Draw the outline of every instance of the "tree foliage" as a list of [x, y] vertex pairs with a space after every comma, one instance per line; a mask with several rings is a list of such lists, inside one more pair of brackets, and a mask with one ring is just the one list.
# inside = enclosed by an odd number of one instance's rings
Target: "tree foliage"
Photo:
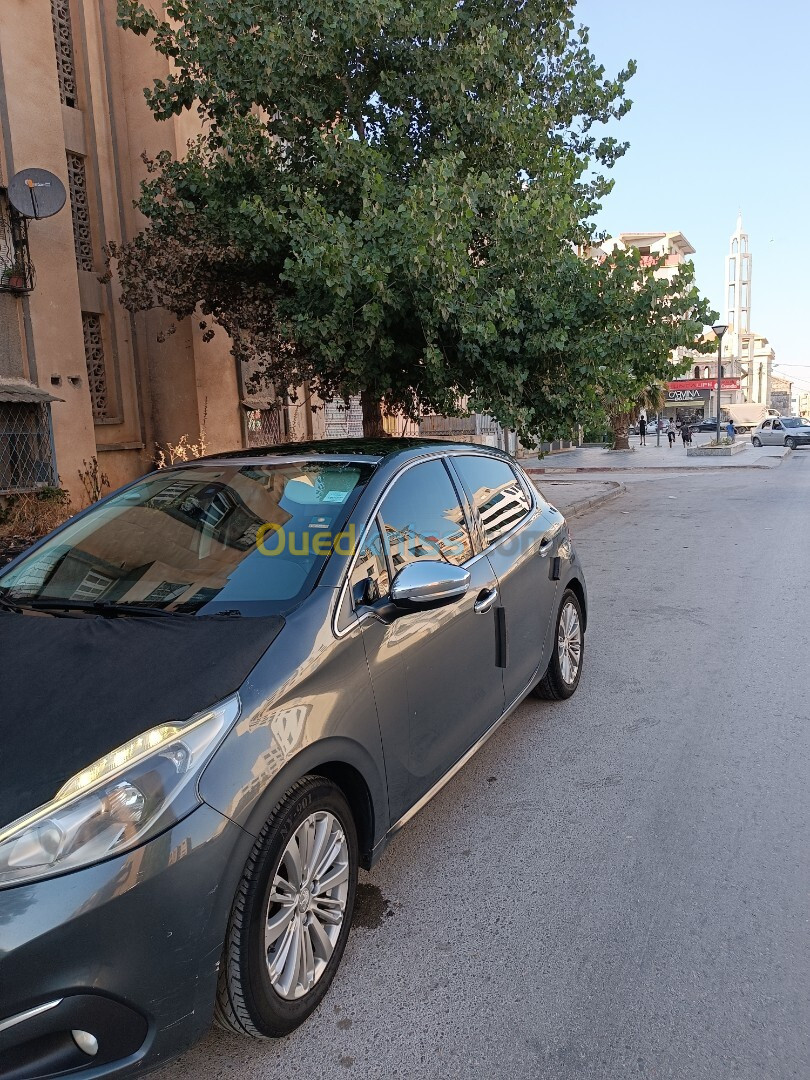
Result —
[[179, 161], [166, 152], [152, 162], [138, 202], [148, 225], [132, 242], [109, 247], [122, 281], [124, 303], [135, 311], [163, 305], [181, 319], [198, 311], [228, 332], [237, 358], [258, 361], [267, 378], [284, 387], [308, 381], [324, 399], [357, 393], [392, 410], [453, 412], [461, 400], [527, 435], [557, 437], [650, 377], [661, 377], [673, 345], [693, 344], [707, 313], [686, 272], [670, 287], [629, 255], [601, 263], [579, 258], [573, 247], [590, 239], [588, 223], [612, 184], [605, 175], [626, 146], [596, 132], [630, 108], [624, 91], [635, 65], [609, 79], [590, 51], [587, 31], [574, 25], [572, 0], [319, 0], [166, 0], [164, 19], [136, 0], [119, 0], [119, 22], [149, 38], [170, 64], [170, 74], [146, 90], [147, 103], [159, 120], [196, 108], [202, 131]]

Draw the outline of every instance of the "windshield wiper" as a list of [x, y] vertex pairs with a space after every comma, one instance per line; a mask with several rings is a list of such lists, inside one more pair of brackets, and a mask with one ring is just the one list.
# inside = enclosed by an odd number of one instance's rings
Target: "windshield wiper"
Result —
[[17, 614], [22, 613], [23, 609], [20, 605], [0, 594], [0, 608]]
[[28, 599], [26, 603], [30, 608], [47, 611], [51, 610], [82, 611], [94, 614], [116, 616], [175, 617], [187, 617], [186, 613], [169, 611], [165, 609], [152, 606], [140, 606], [132, 604], [122, 604], [100, 600], [96, 601], [36, 597]]

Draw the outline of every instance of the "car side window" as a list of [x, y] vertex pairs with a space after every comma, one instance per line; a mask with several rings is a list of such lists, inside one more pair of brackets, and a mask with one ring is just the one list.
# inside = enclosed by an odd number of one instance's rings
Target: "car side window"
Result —
[[770, 430], [772, 422], [773, 421], [767, 420], [762, 425], [762, 430]]
[[783, 426], [780, 421], [776, 420], [773, 423], [773, 429], [776, 430], [782, 430]]
[[383, 540], [376, 520], [369, 530], [358, 555], [351, 574], [350, 587], [353, 605], [370, 604], [389, 592], [390, 582]]
[[380, 514], [394, 574], [409, 562], [429, 560], [445, 560], [460, 566], [472, 556], [472, 545], [466, 518], [454, 486], [443, 463], [436, 459], [413, 466], [395, 480], [383, 503]]
[[508, 462], [484, 456], [464, 456], [453, 457], [453, 462], [468, 492], [481, 523], [487, 547], [494, 543], [523, 520], [532, 509], [529, 497]]

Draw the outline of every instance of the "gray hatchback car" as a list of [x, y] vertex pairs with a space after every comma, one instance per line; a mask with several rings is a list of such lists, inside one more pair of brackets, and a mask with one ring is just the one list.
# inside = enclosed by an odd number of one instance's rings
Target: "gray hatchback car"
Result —
[[[228, 453], [152, 473], [84, 511], [7, 567], [0, 576], [0, 1075], [6, 1080], [122, 1076], [155, 1068], [192, 1044], [212, 1021], [251, 1037], [282, 1036], [316, 1008], [335, 975], [350, 930], [358, 867], [372, 868], [393, 836], [456, 773], [527, 694], [560, 699], [574, 694], [580, 678], [587, 613], [584, 577], [563, 516], [539, 495], [518, 465], [499, 451], [462, 444], [389, 439], [334, 441]], [[48, 658], [33, 671], [30, 656]]]

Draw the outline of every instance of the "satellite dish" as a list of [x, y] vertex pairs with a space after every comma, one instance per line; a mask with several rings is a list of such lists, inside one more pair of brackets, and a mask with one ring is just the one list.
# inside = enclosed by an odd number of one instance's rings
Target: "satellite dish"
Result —
[[8, 199], [12, 206], [22, 215], [27, 218], [40, 219], [54, 215], [62, 209], [66, 201], [66, 192], [64, 186], [58, 177], [44, 169], [31, 168], [17, 172], [8, 185]]

